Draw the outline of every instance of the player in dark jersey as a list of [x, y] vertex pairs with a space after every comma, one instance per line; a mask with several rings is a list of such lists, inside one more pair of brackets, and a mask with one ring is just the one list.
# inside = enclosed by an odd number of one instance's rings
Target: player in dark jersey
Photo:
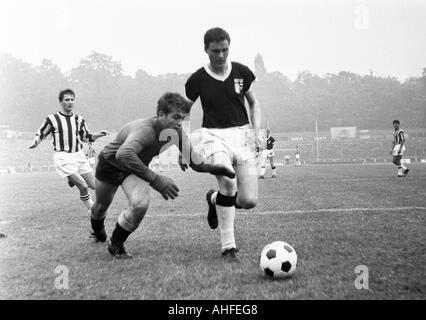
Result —
[[184, 172], [188, 166], [196, 171], [227, 176], [231, 178], [235, 177], [234, 171], [222, 165], [205, 164], [200, 156], [194, 152], [188, 138], [182, 130], [181, 123], [188, 114], [191, 104], [183, 97], [176, 93], [166, 93], [158, 100], [156, 117], [135, 120], [124, 125], [112, 142], [107, 145], [99, 154], [96, 172], [96, 200], [92, 208], [91, 223], [93, 231], [91, 235], [96, 242], [106, 242], [106, 236], [104, 221], [106, 212], [110, 205], [119, 186], [121, 186], [129, 201], [129, 207], [120, 214], [114, 230], [108, 244], [108, 250], [115, 258], [131, 258], [124, 248], [124, 243], [130, 234], [137, 229], [148, 209], [150, 198], [149, 194], [151, 187], [160, 193], [166, 200], [175, 199], [178, 195], [179, 189], [170, 178], [156, 173], [149, 168], [149, 164], [153, 158], [173, 145], [177, 146], [181, 152], [182, 158], [180, 165]]
[[277, 173], [276, 172], [276, 167], [274, 162], [275, 156], [275, 138], [274, 138], [270, 135], [270, 131], [268, 128], [266, 131], [266, 135], [263, 137], [264, 143], [266, 147], [267, 148], [262, 151], [261, 152], [261, 169], [259, 179], [264, 179], [267, 168], [267, 161], [269, 160], [271, 166], [272, 172], [272, 178], [276, 178]]
[[[255, 156], [255, 145], [260, 146], [260, 120], [261, 114], [259, 104], [253, 90], [254, 75], [248, 67], [239, 63], [228, 61], [230, 37], [226, 31], [220, 28], [211, 28], [204, 34], [204, 48], [209, 58], [209, 64], [199, 69], [190, 76], [185, 85], [186, 97], [194, 103], [199, 97], [203, 111], [203, 119], [201, 131], [201, 148], [207, 160], [213, 163], [221, 163], [235, 170], [237, 178], [233, 179], [218, 175], [217, 180], [219, 186], [218, 190], [210, 190], [206, 196], [209, 209], [207, 219], [210, 227], [215, 230], [219, 224], [222, 246], [222, 256], [229, 261], [238, 261], [236, 254], [237, 250], [234, 234], [235, 207], [247, 209], [255, 207], [258, 196], [258, 186]], [[248, 115], [244, 100], [248, 100]]]
[[394, 130], [395, 128], [394, 134], [393, 145], [392, 149], [390, 153], [393, 157], [393, 162], [397, 167], [397, 177], [404, 177], [408, 175], [409, 169], [403, 165], [401, 161], [403, 155], [405, 151], [405, 138], [403, 130], [399, 128], [400, 124], [400, 120], [394, 120], [393, 122]]
[[75, 94], [73, 90], [69, 89], [65, 89], [60, 91], [58, 98], [61, 106], [61, 111], [48, 115], [37, 132], [33, 142], [29, 148], [32, 149], [36, 148], [47, 136], [51, 135], [53, 144], [54, 154], [54, 163], [56, 171], [60, 177], [68, 180], [68, 184], [72, 187], [76, 185], [80, 193], [80, 199], [88, 210], [94, 205], [88, 189], [94, 189], [95, 185], [95, 179], [92, 167], [88, 159], [83, 152], [83, 142], [87, 143], [91, 143], [104, 136], [109, 134], [106, 130], [96, 133], [89, 133], [85, 119], [81, 116], [73, 113], [75, 102]]

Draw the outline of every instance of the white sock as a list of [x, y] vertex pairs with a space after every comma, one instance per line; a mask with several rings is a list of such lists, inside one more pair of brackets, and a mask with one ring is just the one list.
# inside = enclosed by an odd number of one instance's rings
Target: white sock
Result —
[[90, 212], [92, 205], [93, 207], [93, 201], [90, 196], [90, 194], [85, 195], [87, 196], [80, 196], [80, 198], [83, 203]]
[[276, 168], [275, 168], [273, 169], [272, 170], [272, 175], [276, 175]]
[[402, 175], [403, 173], [402, 172], [402, 168], [400, 167], [398, 167], [398, 175]]
[[262, 166], [261, 169], [260, 175], [263, 176], [265, 175], [267, 168], [266, 166]]
[[219, 221], [219, 226], [221, 238], [222, 247], [222, 251], [232, 248], [236, 248], [234, 233], [235, 206], [230, 207], [218, 206], [216, 204], [216, 208]]

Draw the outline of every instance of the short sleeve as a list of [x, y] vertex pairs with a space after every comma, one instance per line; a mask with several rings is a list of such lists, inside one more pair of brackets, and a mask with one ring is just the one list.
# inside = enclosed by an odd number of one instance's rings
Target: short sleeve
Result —
[[249, 68], [245, 66], [243, 69], [244, 82], [243, 83], [243, 92], [245, 93], [249, 91], [253, 82], [254, 82], [256, 78], [254, 74]]
[[194, 102], [196, 101], [200, 94], [199, 91], [198, 79], [197, 78], [196, 73], [195, 73], [190, 76], [185, 85], [185, 93], [187, 98]]

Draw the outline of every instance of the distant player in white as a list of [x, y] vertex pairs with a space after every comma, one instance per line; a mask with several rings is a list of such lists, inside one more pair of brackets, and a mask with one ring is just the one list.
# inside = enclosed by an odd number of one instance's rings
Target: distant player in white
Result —
[[80, 199], [89, 211], [93, 203], [89, 192], [89, 188], [93, 190], [95, 186], [95, 179], [92, 167], [83, 151], [83, 142], [93, 142], [99, 138], [109, 134], [104, 130], [95, 134], [89, 132], [84, 118], [78, 115], [73, 113], [75, 94], [73, 90], [69, 89], [64, 89], [59, 94], [59, 101], [62, 110], [53, 114], [48, 115], [37, 132], [30, 149], [36, 148], [47, 136], [51, 134], [53, 138], [54, 156], [54, 162], [55, 168], [59, 176], [67, 179], [70, 186], [77, 186], [80, 192]]
[[267, 163], [269, 159], [272, 171], [272, 178], [276, 178], [277, 174], [276, 171], [276, 167], [274, 163], [275, 153], [275, 142], [276, 140], [270, 135], [270, 131], [268, 128], [266, 131], [266, 136], [262, 137], [264, 143], [266, 147], [265, 149], [261, 151], [261, 167], [259, 179], [264, 179], [267, 168]]
[[295, 159], [295, 166], [300, 166], [302, 165], [300, 159], [300, 146], [298, 145], [296, 146]]
[[393, 157], [393, 162], [397, 167], [398, 168], [397, 175], [399, 177], [404, 177], [408, 175], [409, 169], [402, 164], [401, 161], [403, 155], [405, 151], [405, 138], [403, 130], [399, 128], [400, 124], [400, 120], [394, 120], [393, 122], [394, 130], [395, 128], [394, 135], [392, 151], [390, 153]]

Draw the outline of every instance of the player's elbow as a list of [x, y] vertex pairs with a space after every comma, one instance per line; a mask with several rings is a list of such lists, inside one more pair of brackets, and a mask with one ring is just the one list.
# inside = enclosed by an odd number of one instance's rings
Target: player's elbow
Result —
[[117, 152], [115, 157], [118, 162], [125, 164], [131, 155], [131, 150], [127, 148], [119, 148], [119, 150]]

